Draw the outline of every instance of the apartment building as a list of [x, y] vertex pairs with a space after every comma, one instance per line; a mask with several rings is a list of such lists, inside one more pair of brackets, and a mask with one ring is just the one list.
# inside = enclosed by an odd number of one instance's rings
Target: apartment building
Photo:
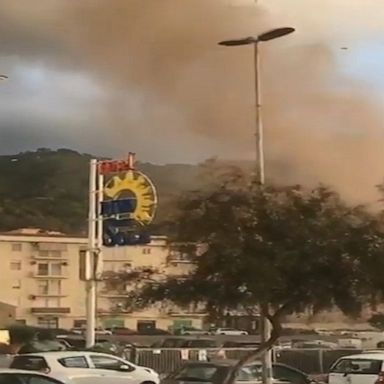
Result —
[[61, 234], [52, 232], [46, 233], [32, 229], [26, 229], [0, 234], [0, 252], [2, 259], [2, 268], [3, 272], [0, 276], [0, 301], [16, 306], [16, 320], [21, 323], [46, 327], [61, 327], [68, 328], [72, 327], [75, 320], [81, 320], [84, 316], [85, 288], [84, 282], [79, 281], [79, 249], [88, 242], [85, 238], [68, 237]]
[[[127, 306], [126, 293], [135, 288], [127, 281], [121, 284], [112, 284], [107, 280], [99, 282], [98, 297], [97, 304], [99, 321], [105, 326], [124, 326], [131, 329], [150, 328], [158, 328], [162, 329], [177, 328], [183, 326], [190, 326], [201, 327], [206, 317], [206, 313], [193, 306], [186, 308], [180, 308], [167, 302], [163, 302], [141, 311], [136, 310]], [[194, 266], [189, 255], [172, 248], [168, 245], [166, 237], [154, 237], [151, 243], [146, 246], [128, 247], [117, 247], [104, 249], [104, 272], [110, 276], [114, 273], [119, 274], [140, 268], [150, 268], [156, 271], [158, 276], [183, 275], [189, 272]]]
[[[16, 307], [16, 319], [19, 323], [47, 327], [70, 328], [83, 325], [85, 321], [85, 283], [79, 279], [79, 252], [87, 243], [87, 239], [82, 237], [69, 237], [59, 233], [45, 232], [35, 229], [24, 229], [0, 234], [0, 248], [3, 272], [0, 276], [0, 302]], [[134, 329], [146, 327], [155, 327], [165, 329], [173, 326], [188, 325], [201, 326], [206, 315], [193, 308], [180, 309], [163, 303], [142, 311], [127, 310], [124, 302], [129, 284], [124, 289], [109, 286], [107, 281], [99, 281], [98, 286], [97, 310], [99, 326], [124, 326]], [[103, 248], [104, 268], [105, 273], [119, 273], [140, 267], [151, 267], [164, 274], [184, 274], [194, 267], [188, 256], [174, 251], [168, 246], [166, 237], [153, 237], [151, 244], [140, 246]]]

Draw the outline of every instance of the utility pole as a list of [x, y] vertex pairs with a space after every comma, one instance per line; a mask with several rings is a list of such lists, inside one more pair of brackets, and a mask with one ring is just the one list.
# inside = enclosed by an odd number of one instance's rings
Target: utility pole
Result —
[[96, 242], [97, 204], [98, 185], [97, 181], [97, 160], [93, 159], [90, 161], [89, 178], [89, 202], [88, 225], [88, 248], [85, 254], [86, 303], [86, 347], [89, 348], [95, 344], [96, 310], [96, 283], [93, 272], [95, 263], [94, 256], [96, 248]]

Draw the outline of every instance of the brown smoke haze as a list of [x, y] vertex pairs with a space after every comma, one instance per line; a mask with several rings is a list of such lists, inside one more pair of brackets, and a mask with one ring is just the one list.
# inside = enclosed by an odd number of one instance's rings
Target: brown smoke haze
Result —
[[[254, 101], [252, 49], [245, 47], [228, 49], [216, 45], [220, 40], [257, 34], [269, 28], [290, 25], [298, 14], [297, 34], [261, 46], [267, 166], [267, 172], [276, 180], [293, 183], [327, 183], [334, 186], [347, 197], [356, 201], [373, 201], [377, 198], [374, 186], [383, 180], [384, 155], [383, 146], [383, 126], [374, 97], [365, 85], [340, 74], [333, 47], [329, 43], [329, 31], [314, 23], [311, 40], [304, 37], [312, 25], [304, 15], [322, 4], [330, 12], [330, 20], [337, 19], [332, 10], [330, 1], [314, 1], [313, 9], [306, 8], [307, 0], [294, 0], [290, 13], [284, 14], [288, 3], [280, 0], [284, 7], [279, 10], [279, 0], [259, 2], [257, 6], [246, 0], [225, 0], [42, 0], [33, 4], [30, 0], [2, 0], [0, 10], [0, 42], [6, 55], [40, 63], [48, 67], [85, 73], [101, 87], [103, 96], [96, 104], [84, 106], [84, 114], [98, 116], [79, 128], [74, 142], [82, 149], [91, 140], [95, 149], [107, 142], [112, 155], [120, 155], [135, 149], [141, 159], [164, 162], [201, 160], [211, 155], [241, 160], [254, 158]], [[334, 12], [347, 9], [355, 15], [362, 10], [342, 0]], [[340, 20], [340, 28], [345, 28], [342, 38], [355, 31], [356, 25]], [[371, 20], [372, 31], [380, 29], [379, 22]], [[328, 27], [322, 12], [318, 18]], [[74, 124], [68, 115], [68, 125]]]

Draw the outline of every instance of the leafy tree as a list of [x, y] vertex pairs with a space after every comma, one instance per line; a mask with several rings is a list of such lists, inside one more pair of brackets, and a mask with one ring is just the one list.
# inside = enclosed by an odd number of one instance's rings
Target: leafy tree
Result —
[[220, 184], [213, 184], [209, 189], [188, 193], [180, 200], [179, 215], [173, 227], [174, 241], [190, 244], [203, 244], [207, 247], [203, 255], [195, 257], [196, 267], [193, 272], [184, 276], [163, 278], [154, 283], [144, 284], [135, 292], [141, 306], [147, 306], [159, 301], [167, 300], [181, 306], [193, 303], [204, 305], [211, 314], [226, 309], [258, 309], [273, 324], [271, 338], [257, 350], [245, 356], [236, 365], [227, 379], [227, 383], [233, 382], [237, 369], [273, 346], [282, 333], [281, 318], [283, 314], [310, 306], [316, 310], [320, 310], [336, 306], [349, 315], [359, 315], [362, 306], [373, 292], [378, 292], [383, 288], [377, 276], [372, 279], [372, 269], [382, 270], [383, 238], [378, 220], [362, 207], [349, 206], [333, 191], [323, 185], [309, 191], [299, 186], [285, 187], [268, 186], [262, 187], [249, 183], [244, 175], [236, 171], [224, 177]]
[[372, 315], [368, 321], [368, 322], [371, 326], [376, 328], [382, 331], [384, 331], [384, 314], [382, 313], [379, 313]]

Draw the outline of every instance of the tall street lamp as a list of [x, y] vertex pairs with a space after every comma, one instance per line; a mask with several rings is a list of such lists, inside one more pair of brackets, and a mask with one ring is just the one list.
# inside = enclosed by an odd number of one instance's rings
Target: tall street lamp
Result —
[[[263, 131], [262, 112], [262, 100], [261, 93], [260, 70], [259, 43], [275, 39], [292, 33], [296, 30], [291, 27], [285, 27], [281, 28], [278, 28], [265, 32], [255, 37], [247, 37], [239, 39], [222, 41], [217, 44], [230, 47], [236, 46], [249, 45], [253, 44], [254, 50], [255, 86], [256, 125], [255, 135], [256, 139], [256, 179], [259, 185], [263, 185], [265, 181], [264, 156]], [[271, 351], [267, 351], [263, 357], [263, 384], [272, 384], [272, 355]], [[261, 308], [261, 336], [262, 342], [266, 342], [269, 338], [271, 333], [270, 324], [267, 318], [263, 315], [268, 308]]]
[[8, 76], [4, 75], [5, 74], [0, 74], [0, 81], [3, 81], [8, 79]]
[[239, 39], [222, 41], [217, 44], [230, 47], [235, 46], [249, 45], [253, 43], [254, 49], [255, 86], [256, 124], [256, 130], [255, 134], [256, 140], [256, 148], [257, 162], [256, 166], [257, 180], [262, 186], [265, 180], [264, 159], [263, 133], [262, 114], [262, 101], [261, 94], [260, 71], [259, 44], [260, 42], [264, 42], [278, 38], [289, 34], [295, 31], [295, 29], [291, 27], [286, 27], [282, 28], [277, 28], [266, 32], [254, 37], [248, 37]]

